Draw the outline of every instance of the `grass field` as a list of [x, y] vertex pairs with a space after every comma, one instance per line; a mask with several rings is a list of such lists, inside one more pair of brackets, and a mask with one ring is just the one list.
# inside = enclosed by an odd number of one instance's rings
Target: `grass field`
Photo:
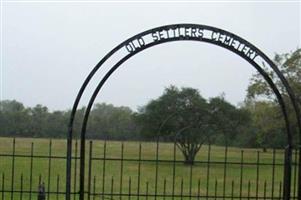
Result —
[[[209, 146], [204, 145], [197, 156], [195, 166], [183, 165], [183, 158], [181, 152], [177, 148], [174, 154], [174, 144], [168, 143], [159, 143], [157, 156], [157, 143], [147, 142], [124, 142], [122, 155], [122, 142], [116, 141], [107, 141], [105, 151], [104, 150], [105, 141], [93, 141], [92, 152], [90, 187], [91, 192], [99, 195], [92, 195], [92, 199], [108, 198], [113, 199], [146, 199], [151, 198], [164, 199], [174, 197], [186, 200], [190, 196], [201, 196], [201, 199], [214, 199], [219, 196], [234, 196], [246, 199], [266, 196], [266, 199], [278, 198], [281, 190], [283, 175], [283, 150], [277, 150], [273, 153], [270, 149], [266, 152], [256, 149], [250, 149], [228, 148], [226, 158], [225, 147], [211, 146], [210, 154], [208, 154]], [[21, 199], [20, 195], [22, 190], [22, 199], [30, 199], [29, 191], [37, 191], [39, 181], [45, 182], [46, 191], [51, 191], [47, 199], [64, 199], [65, 184], [66, 140], [52, 140], [51, 144], [49, 139], [16, 138], [14, 157], [8, 156], [13, 154], [13, 138], [0, 138], [0, 172], [1, 176], [0, 187], [0, 199]], [[72, 191], [78, 191], [79, 180], [78, 178], [79, 160], [73, 159], [73, 170]], [[87, 142], [86, 160], [86, 190], [88, 190], [89, 174], [88, 170], [89, 142]], [[20, 156], [25, 155], [30, 156], [32, 143], [34, 158]], [[36, 199], [37, 194], [32, 193], [31, 198]], [[18, 191], [11, 195], [10, 190]], [[291, 184], [296, 185], [294, 177]], [[77, 149], [73, 148], [73, 157]], [[202, 198], [208, 194], [211, 198]], [[74, 179], [76, 165], [76, 182]], [[293, 165], [293, 176], [296, 169]], [[161, 161], [156, 163], [156, 158]], [[173, 162], [175, 156], [177, 162]], [[139, 198], [136, 194], [142, 194]], [[52, 159], [46, 158], [51, 155]]]

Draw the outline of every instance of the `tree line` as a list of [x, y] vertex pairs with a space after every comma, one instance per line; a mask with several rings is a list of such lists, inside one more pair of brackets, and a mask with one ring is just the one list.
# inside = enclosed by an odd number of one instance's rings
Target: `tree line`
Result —
[[[191, 88], [178, 88], [174, 86], [166, 87], [164, 92], [159, 98], [152, 100], [147, 104], [139, 109], [136, 113], [130, 107], [118, 107], [111, 104], [101, 103], [95, 104], [91, 112], [88, 123], [87, 134], [87, 138], [100, 139], [125, 140], [154, 140], [159, 136], [162, 141], [174, 141], [175, 137], [178, 141], [186, 141], [186, 143], [198, 141], [199, 146], [205, 143], [249, 147], [284, 147], [285, 143], [284, 125], [282, 121], [281, 113], [276, 103], [266, 102], [249, 102], [239, 107], [237, 107], [228, 102], [223, 96], [214, 97], [207, 100], [200, 95], [198, 90]], [[70, 115], [70, 110], [62, 111], [50, 111], [46, 106], [38, 105], [34, 107], [26, 107], [20, 102], [13, 100], [5, 100], [0, 102], [0, 136], [13, 137], [32, 137], [65, 138], [67, 133], [67, 126]], [[74, 126], [75, 136], [79, 137], [81, 123], [84, 115], [85, 107], [81, 107], [78, 111]], [[201, 147], [192, 147], [196, 149]], [[183, 146], [184, 144], [178, 143]]]
[[[5, 100], [0, 102], [0, 136], [13, 137], [36, 137], [59, 138], [65, 138], [67, 133], [67, 127], [69, 120], [71, 110], [59, 111], [51, 111], [45, 106], [39, 104], [34, 107], [25, 107], [22, 103], [15, 100]], [[111, 104], [99, 103], [94, 105], [90, 115], [87, 133], [89, 138], [102, 139], [136, 139], [137, 135], [137, 127], [133, 120], [133, 116], [134, 112], [128, 107], [116, 107]], [[81, 125], [83, 118], [85, 107], [81, 107], [77, 112], [74, 124], [75, 136], [79, 137]]]

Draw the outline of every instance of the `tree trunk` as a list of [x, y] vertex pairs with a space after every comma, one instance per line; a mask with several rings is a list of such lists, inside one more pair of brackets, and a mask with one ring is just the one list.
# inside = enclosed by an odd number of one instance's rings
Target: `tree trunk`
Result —
[[194, 165], [194, 163], [197, 152], [196, 152], [192, 150], [193, 151], [186, 152], [182, 152], [184, 156], [185, 159], [184, 162], [185, 165]]

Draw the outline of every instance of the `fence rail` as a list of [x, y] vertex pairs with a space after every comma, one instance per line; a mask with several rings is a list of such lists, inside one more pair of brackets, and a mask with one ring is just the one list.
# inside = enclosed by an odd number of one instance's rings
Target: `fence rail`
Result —
[[[85, 195], [86, 199], [108, 199], [129, 200], [134, 199], [141, 200], [158, 199], [162, 200], [221, 199], [282, 199], [283, 185], [284, 149], [270, 149], [266, 152], [256, 149], [243, 149], [232, 147], [225, 147], [210, 145], [204, 145], [198, 154], [193, 165], [184, 164], [183, 156], [174, 143], [147, 142], [97, 141], [89, 141], [86, 156], [86, 182]], [[66, 140], [21, 139], [0, 138], [0, 200], [29, 199], [37, 199], [43, 193], [46, 199], [60, 200], [65, 198]], [[79, 141], [73, 141], [74, 148], [72, 160], [72, 199], [78, 199], [79, 193]], [[294, 150], [293, 155], [292, 170], [292, 182], [291, 199], [297, 199], [298, 150]]]

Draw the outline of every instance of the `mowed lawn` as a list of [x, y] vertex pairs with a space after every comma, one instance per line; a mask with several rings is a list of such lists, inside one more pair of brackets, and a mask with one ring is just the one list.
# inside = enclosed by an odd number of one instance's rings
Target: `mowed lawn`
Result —
[[[192, 166], [183, 164], [183, 157], [180, 151], [171, 143], [159, 143], [159, 147], [154, 142], [109, 141], [93, 140], [92, 149], [91, 169], [89, 177], [89, 140], [86, 144], [86, 162], [85, 187], [87, 192], [90, 187], [91, 199], [160, 199], [167, 199], [173, 196], [177, 199], [187, 199], [198, 195], [202, 199], [214, 199], [219, 196], [233, 196], [243, 199], [262, 197], [268, 199], [280, 197], [283, 175], [283, 165], [284, 157], [283, 150], [270, 150], [264, 152], [260, 149], [244, 149], [228, 147], [227, 153], [225, 147], [211, 145], [209, 154], [209, 145], [203, 145], [197, 156], [196, 163]], [[28, 194], [29, 191], [37, 192], [39, 182], [44, 182], [46, 190], [50, 192], [47, 199], [64, 199], [66, 167], [66, 140], [62, 139], [48, 139], [16, 138], [14, 157], [8, 156], [13, 154], [13, 138], [0, 138], [0, 199], [36, 199], [37, 193]], [[77, 193], [79, 186], [79, 160], [73, 159], [72, 174], [72, 191]], [[79, 149], [74, 148], [76, 144], [74, 140], [73, 146], [73, 156], [79, 156]], [[293, 166], [293, 176], [292, 185], [296, 185], [295, 174], [295, 166]], [[34, 158], [30, 158], [32, 144]], [[12, 196], [11, 189], [16, 191]], [[203, 198], [208, 195], [213, 198]], [[47, 157], [51, 155], [51, 160]], [[295, 159], [295, 153], [292, 158]], [[21, 157], [25, 155], [30, 157]]]

